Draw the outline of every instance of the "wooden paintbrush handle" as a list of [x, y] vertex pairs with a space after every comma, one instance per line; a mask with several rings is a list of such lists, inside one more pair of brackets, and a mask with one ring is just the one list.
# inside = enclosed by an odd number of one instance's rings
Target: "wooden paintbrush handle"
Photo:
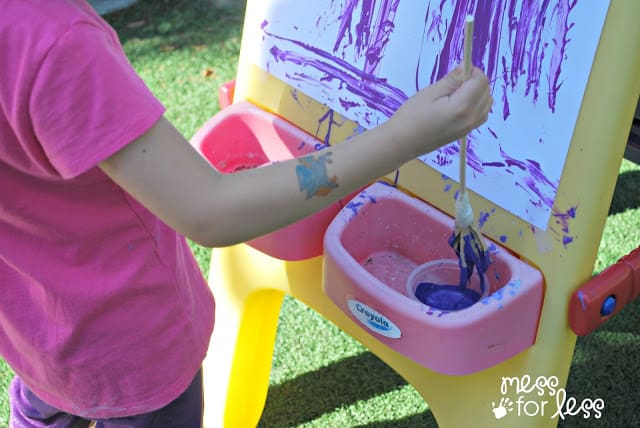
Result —
[[[465, 80], [469, 78], [471, 74], [471, 60], [473, 37], [474, 17], [469, 15], [465, 20], [463, 56], [463, 71]], [[466, 165], [467, 143], [467, 137], [465, 134], [460, 141], [460, 193], [466, 193]]]
[[472, 62], [472, 48], [473, 42], [474, 20], [473, 16], [468, 15], [465, 20], [464, 40], [463, 67], [465, 80], [469, 78], [471, 74]]

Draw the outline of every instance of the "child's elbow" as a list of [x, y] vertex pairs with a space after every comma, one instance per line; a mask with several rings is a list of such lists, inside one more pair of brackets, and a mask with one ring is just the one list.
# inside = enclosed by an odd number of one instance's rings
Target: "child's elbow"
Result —
[[189, 226], [184, 234], [188, 239], [201, 246], [208, 248], [219, 248], [231, 246], [243, 242], [232, 234], [226, 232], [230, 228], [226, 228], [222, 222], [217, 222], [209, 217], [201, 220], [191, 221]]

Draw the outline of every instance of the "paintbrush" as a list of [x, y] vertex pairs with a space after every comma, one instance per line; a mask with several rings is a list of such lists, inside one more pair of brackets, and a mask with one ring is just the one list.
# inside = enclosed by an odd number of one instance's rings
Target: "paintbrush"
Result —
[[[482, 291], [486, 285], [484, 276], [490, 262], [486, 245], [483, 238], [473, 227], [474, 216], [467, 192], [466, 185], [467, 134], [460, 141], [460, 189], [455, 204], [455, 229], [449, 240], [449, 243], [458, 256], [460, 269], [460, 287], [466, 287], [469, 283], [474, 270], [476, 268], [480, 278]], [[464, 78], [469, 79], [471, 72], [471, 59], [474, 21], [472, 16], [467, 16], [465, 21], [463, 66]]]

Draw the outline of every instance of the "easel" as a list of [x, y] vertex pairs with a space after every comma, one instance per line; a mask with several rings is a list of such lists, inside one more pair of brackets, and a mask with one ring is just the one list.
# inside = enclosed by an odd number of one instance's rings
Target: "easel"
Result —
[[[482, 233], [496, 240], [501, 234], [509, 237], [505, 246], [544, 273], [545, 292], [535, 345], [514, 357], [490, 368], [465, 376], [449, 376], [427, 369], [386, 346], [339, 309], [322, 291], [322, 256], [299, 261], [280, 261], [244, 244], [213, 251], [209, 281], [216, 297], [216, 326], [205, 368], [206, 427], [253, 427], [259, 421], [266, 397], [280, 305], [285, 294], [293, 296], [326, 317], [384, 361], [415, 387], [429, 405], [441, 427], [496, 427], [496, 419], [491, 411], [502, 377], [557, 376], [561, 388], [566, 382], [576, 339], [569, 325], [568, 310], [573, 293], [590, 279], [628, 133], [628, 128], [640, 90], [640, 49], [635, 48], [640, 38], [640, 27], [636, 22], [640, 12], [640, 3], [613, 0], [609, 9], [555, 202], [557, 213], [579, 204], [580, 213], [570, 220], [569, 226], [575, 241], [570, 245], [563, 244], [561, 227], [552, 216], [547, 232], [533, 231], [530, 225], [498, 207]], [[251, 56], [261, 54], [243, 45], [234, 100], [248, 100], [266, 110], [277, 113], [311, 134], [324, 135], [317, 121], [327, 110], [301, 93], [293, 100], [290, 87], [252, 64]], [[398, 187], [422, 198], [443, 211], [451, 213], [450, 196], [441, 192], [441, 175], [415, 160], [400, 170]], [[553, 427], [558, 420], [542, 417], [505, 417], [499, 424], [514, 427]], [[355, 125], [345, 124], [333, 130], [331, 144], [341, 141], [351, 134]], [[496, 208], [482, 198], [470, 194], [473, 206], [486, 211]], [[247, 22], [251, 22], [260, 7], [268, 7], [257, 1], [248, 1]], [[452, 403], [465, 402], [465, 412], [459, 411]], [[619, 306], [602, 318], [601, 323], [619, 311]], [[505, 395], [516, 402], [516, 393]]]

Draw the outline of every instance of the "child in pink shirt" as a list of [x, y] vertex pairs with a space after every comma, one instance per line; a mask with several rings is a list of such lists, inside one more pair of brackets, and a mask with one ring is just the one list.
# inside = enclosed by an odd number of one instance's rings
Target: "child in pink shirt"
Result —
[[449, 143], [486, 120], [491, 103], [486, 77], [477, 68], [469, 81], [463, 83], [458, 70], [411, 98], [388, 122], [341, 145], [323, 150], [323, 156], [311, 155], [305, 164], [314, 164], [313, 179], [298, 183], [296, 169], [303, 164], [295, 160], [231, 175], [220, 175], [205, 162], [163, 116], [164, 109], [127, 61], [114, 31], [82, 0], [4, 0], [0, 24], [0, 354], [17, 373], [11, 388], [11, 427], [75, 427], [99, 420], [97, 427], [199, 427], [201, 423], [202, 383], [199, 371], [213, 330], [214, 300], [183, 236], [207, 246], [233, 245], [271, 231], [317, 211], [364, 184], [394, 170], [415, 157]]

